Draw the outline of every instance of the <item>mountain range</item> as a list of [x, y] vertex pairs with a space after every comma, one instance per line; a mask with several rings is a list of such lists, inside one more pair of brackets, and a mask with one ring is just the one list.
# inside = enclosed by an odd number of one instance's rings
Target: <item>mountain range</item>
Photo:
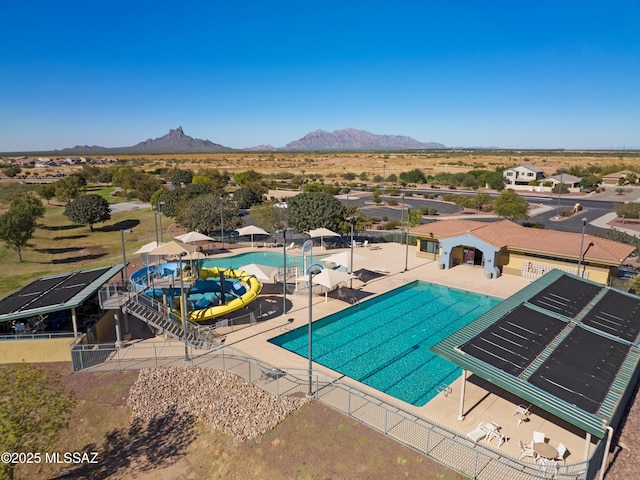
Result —
[[[275, 148], [270, 145], [261, 145], [240, 150], [265, 151], [359, 150], [397, 150], [420, 149], [439, 149], [446, 148], [444, 144], [434, 142], [422, 143], [410, 137], [395, 135], [378, 135], [368, 132], [351, 128], [329, 132], [317, 130], [280, 148]], [[209, 140], [197, 139], [185, 134], [182, 127], [170, 129], [169, 133], [154, 139], [148, 139], [135, 145], [126, 147], [77, 146], [60, 150], [59, 153], [70, 154], [156, 153], [199, 153], [233, 151], [234, 149], [215, 143]]]

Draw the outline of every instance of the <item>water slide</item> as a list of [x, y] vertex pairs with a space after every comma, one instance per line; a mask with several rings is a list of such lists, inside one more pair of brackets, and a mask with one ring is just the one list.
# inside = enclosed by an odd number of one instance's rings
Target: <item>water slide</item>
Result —
[[210, 320], [232, 312], [244, 307], [255, 300], [262, 289], [262, 283], [255, 276], [240, 270], [225, 268], [210, 267], [212, 268], [201, 268], [199, 274], [201, 279], [213, 278], [236, 279], [247, 285], [246, 291], [241, 295], [234, 294], [234, 292], [226, 292], [224, 296], [231, 299], [223, 304], [202, 309], [197, 309], [189, 312], [189, 320], [199, 322]]

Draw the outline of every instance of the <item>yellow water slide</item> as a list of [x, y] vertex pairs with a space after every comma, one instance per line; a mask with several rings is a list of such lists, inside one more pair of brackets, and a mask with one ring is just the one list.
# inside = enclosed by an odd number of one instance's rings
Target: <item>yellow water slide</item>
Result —
[[[226, 279], [237, 279], [247, 286], [246, 292], [240, 296], [236, 297], [224, 304], [197, 310], [189, 311], [189, 320], [197, 322], [206, 321], [232, 312], [244, 307], [255, 300], [262, 289], [262, 284], [255, 276], [240, 270], [228, 268], [223, 269], [215, 267], [209, 268], [201, 268], [199, 273], [200, 279], [206, 279], [211, 277], [218, 278], [222, 276]], [[234, 294], [230, 293], [226, 294], [230, 296]]]

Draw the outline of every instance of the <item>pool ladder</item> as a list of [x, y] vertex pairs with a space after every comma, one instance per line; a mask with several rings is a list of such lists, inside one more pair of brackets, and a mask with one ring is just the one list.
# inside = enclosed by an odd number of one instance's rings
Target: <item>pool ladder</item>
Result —
[[452, 392], [452, 387], [448, 385], [444, 384], [440, 384], [437, 388], [438, 393], [442, 393], [444, 397], [448, 397]]

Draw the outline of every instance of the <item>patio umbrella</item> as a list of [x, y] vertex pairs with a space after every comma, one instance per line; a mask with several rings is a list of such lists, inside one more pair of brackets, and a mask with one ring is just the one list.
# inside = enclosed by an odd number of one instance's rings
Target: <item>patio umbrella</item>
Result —
[[184, 253], [189, 254], [195, 251], [197, 247], [193, 245], [181, 242], [181, 241], [174, 240], [164, 244], [149, 252], [149, 255], [156, 255], [160, 256], [165, 255], [180, 255]]
[[326, 228], [322, 227], [317, 229], [311, 230], [307, 233], [312, 237], [310, 238], [318, 238], [318, 236], [321, 240], [321, 244], [322, 246], [324, 236], [325, 237], [331, 237], [340, 236], [339, 234], [330, 230]]
[[255, 234], [262, 235], [269, 235], [269, 232], [261, 228], [254, 225], [247, 225], [249, 226], [238, 228], [237, 231], [239, 236], [251, 235], [251, 246], [253, 249], [253, 237]]
[[[350, 264], [351, 252], [349, 251], [346, 251], [330, 255], [327, 257], [321, 259], [322, 262], [331, 262], [348, 268]], [[359, 268], [366, 262], [372, 261], [368, 258], [354, 253], [353, 256], [353, 266], [352, 270], [356, 270], [356, 266]]]
[[181, 242], [190, 243], [201, 241], [214, 241], [214, 239], [208, 236], [196, 231], [193, 231], [174, 237]]
[[[330, 290], [339, 284], [355, 277], [348, 273], [330, 269], [324, 268], [320, 273], [313, 276], [313, 283], [315, 284], [324, 286]], [[297, 278], [298, 281], [309, 281], [309, 274]]]
[[279, 268], [258, 264], [252, 263], [239, 267], [238, 269], [256, 277], [257, 279], [262, 280], [266, 280], [270, 281], [272, 279], [273, 275]]
[[165, 245], [162, 242], [158, 243], [154, 241], [144, 245], [134, 252], [134, 254], [147, 254], [162, 245]]

